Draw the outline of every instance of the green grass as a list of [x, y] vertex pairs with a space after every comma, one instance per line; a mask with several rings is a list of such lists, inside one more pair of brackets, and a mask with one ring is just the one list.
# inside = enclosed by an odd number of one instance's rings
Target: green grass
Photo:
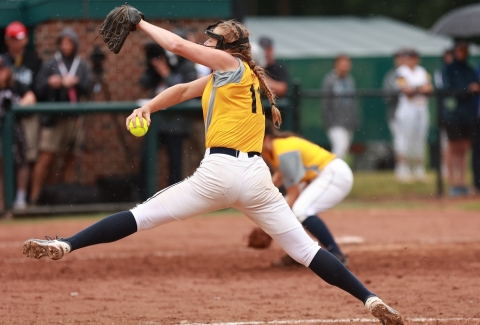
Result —
[[[427, 208], [434, 209], [439, 208], [436, 204], [436, 176], [434, 172], [429, 172], [425, 182], [415, 182], [410, 184], [398, 183], [392, 171], [382, 172], [355, 172], [353, 188], [348, 198], [335, 207], [335, 209], [372, 209], [376, 208], [387, 209], [423, 209]], [[0, 220], [1, 225], [28, 223], [42, 223], [60, 219], [64, 221], [76, 221], [84, 219], [93, 221], [105, 217], [109, 213], [93, 213], [91, 214], [71, 214], [40, 217], [19, 218], [14, 220]], [[457, 209], [475, 211], [480, 211], [480, 200], [458, 201], [451, 200], [449, 206]], [[241, 215], [241, 213], [234, 209], [225, 209], [203, 215], [200, 217], [214, 217], [227, 215]], [[430, 205], [425, 200], [432, 199]]]
[[[54, 221], [60, 220], [68, 222], [69, 221], [90, 220], [94, 222], [103, 218], [111, 214], [112, 213], [87, 213], [85, 214], [59, 214], [51, 216], [47, 215], [46, 216], [32, 217], [22, 217], [14, 219], [5, 220], [0, 218], [0, 225], [5, 226], [10, 225], [27, 224], [44, 223], [48, 223]], [[231, 208], [227, 208], [229, 209], [224, 209], [198, 216], [202, 218], [209, 217], [215, 217], [229, 215], [242, 215], [238, 210]]]
[[381, 209], [404, 210], [422, 209], [431, 208], [438, 208], [433, 204], [427, 204], [424, 202], [414, 202], [410, 201], [407, 203], [401, 200], [388, 200], [384, 201], [368, 200], [356, 200], [347, 199], [333, 208], [334, 209], [363, 210], [370, 209]]
[[354, 175], [354, 184], [351, 192], [347, 199], [352, 200], [398, 200], [416, 198], [432, 198], [436, 197], [436, 175], [432, 172], [427, 173], [425, 182], [400, 183], [396, 180], [392, 171], [376, 171], [374, 172], [356, 172]]
[[19, 224], [25, 223], [26, 224], [42, 223], [46, 223], [58, 220], [67, 221], [90, 220], [94, 221], [105, 217], [109, 215], [109, 213], [87, 213], [85, 214], [60, 214], [31, 217], [20, 217], [13, 219], [0, 219], [0, 225]]
[[457, 204], [463, 208], [463, 209], [467, 210], [480, 211], [480, 201], [476, 201], [478, 202], [467, 202], [459, 203]]

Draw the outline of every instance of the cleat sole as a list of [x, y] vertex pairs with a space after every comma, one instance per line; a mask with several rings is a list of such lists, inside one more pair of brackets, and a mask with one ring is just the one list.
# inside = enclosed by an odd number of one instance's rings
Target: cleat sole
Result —
[[384, 304], [380, 304], [372, 308], [371, 314], [377, 318], [381, 321], [382, 325], [404, 325], [402, 317], [397, 312], [392, 309], [387, 308]]
[[57, 260], [62, 258], [64, 254], [63, 250], [55, 244], [32, 239], [29, 239], [24, 243], [23, 248], [23, 253], [24, 255], [33, 259], [39, 259], [45, 256], [49, 257], [53, 260]]

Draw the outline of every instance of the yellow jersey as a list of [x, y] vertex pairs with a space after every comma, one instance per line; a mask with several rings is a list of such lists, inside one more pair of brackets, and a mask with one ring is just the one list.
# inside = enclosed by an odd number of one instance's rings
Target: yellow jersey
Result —
[[217, 147], [223, 147], [235, 149], [244, 152], [262, 152], [265, 124], [265, 116], [260, 97], [260, 87], [259, 80], [250, 68], [247, 63], [238, 59], [240, 64], [237, 70], [224, 72], [214, 71], [211, 76], [206, 86], [202, 96], [202, 106], [205, 126], [206, 138], [206, 148]]
[[320, 171], [330, 162], [337, 157], [323, 148], [300, 137], [291, 136], [286, 138], [277, 138], [273, 139], [272, 154], [262, 153], [262, 156], [273, 169], [282, 173], [285, 187], [290, 187], [303, 182], [308, 182], [317, 177]]

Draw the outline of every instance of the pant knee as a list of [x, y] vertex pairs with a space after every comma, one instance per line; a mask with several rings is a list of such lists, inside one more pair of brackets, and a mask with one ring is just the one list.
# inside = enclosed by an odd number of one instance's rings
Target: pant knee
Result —
[[134, 217], [137, 223], [137, 227], [138, 231], [146, 230], [151, 229], [156, 227], [176, 220], [154, 196], [152, 198], [130, 210]]
[[300, 223], [304, 223], [302, 222], [309, 216], [307, 213], [307, 209], [303, 205], [294, 203], [292, 207], [292, 211]]
[[309, 246], [303, 247], [299, 249], [292, 250], [289, 252], [287, 252], [287, 254], [299, 263], [307, 267], [308, 267], [315, 256], [320, 249], [321, 249], [318, 243], [312, 241], [312, 242]]
[[285, 233], [276, 235], [272, 235], [273, 239], [278, 243], [289, 256], [299, 263], [308, 267], [320, 248], [317, 242], [313, 241], [301, 226]]

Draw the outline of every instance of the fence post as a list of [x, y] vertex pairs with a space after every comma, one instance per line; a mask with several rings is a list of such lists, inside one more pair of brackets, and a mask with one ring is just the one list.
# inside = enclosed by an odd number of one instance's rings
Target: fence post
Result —
[[4, 207], [7, 214], [9, 214], [13, 206], [15, 181], [15, 170], [13, 154], [13, 136], [14, 118], [14, 114], [12, 110], [12, 104], [10, 99], [4, 99], [2, 104], [5, 110], [4, 122], [3, 129], [3, 164], [4, 198]]
[[443, 102], [444, 96], [441, 95], [440, 91], [435, 92], [436, 104], [436, 112], [437, 116], [436, 123], [437, 136], [436, 138], [435, 149], [438, 153], [438, 157], [437, 162], [435, 166], [437, 177], [436, 183], [437, 197], [443, 197], [444, 188], [442, 170], [442, 153], [441, 136], [442, 116], [442, 112]]
[[293, 111], [293, 132], [295, 132], [299, 134], [301, 133], [301, 127], [300, 96], [300, 81], [296, 78], [293, 82], [293, 95], [292, 97], [293, 101], [292, 105]]

